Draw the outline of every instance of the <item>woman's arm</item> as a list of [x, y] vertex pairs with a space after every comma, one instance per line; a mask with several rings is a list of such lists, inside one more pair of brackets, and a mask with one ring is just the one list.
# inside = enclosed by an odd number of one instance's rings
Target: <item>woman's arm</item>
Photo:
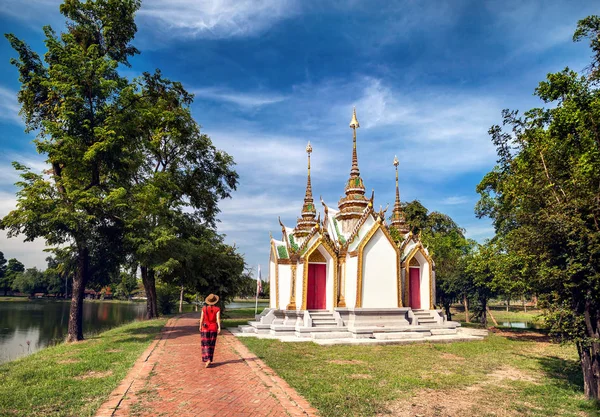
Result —
[[204, 314], [204, 310], [202, 307], [201, 314], [199, 328], [200, 331], [202, 331], [202, 326]]
[[220, 314], [220, 309], [217, 313], [216, 317], [218, 326], [218, 333], [222, 332], [221, 331], [221, 327]]

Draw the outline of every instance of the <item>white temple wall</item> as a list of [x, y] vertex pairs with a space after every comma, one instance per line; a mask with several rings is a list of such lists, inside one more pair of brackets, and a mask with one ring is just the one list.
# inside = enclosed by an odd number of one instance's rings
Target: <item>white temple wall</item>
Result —
[[360, 228], [356, 238], [349, 244], [348, 251], [352, 251], [356, 250], [364, 237], [371, 229], [375, 223], [373, 216], [369, 215], [364, 224]]
[[276, 298], [277, 294], [276, 287], [276, 268], [277, 266], [272, 258], [269, 263], [269, 277], [270, 293], [269, 308], [276, 308], [277, 301]]
[[346, 292], [345, 296], [346, 304], [348, 308], [352, 308], [356, 307], [356, 300], [357, 278], [357, 263], [358, 257], [352, 257], [347, 254], [346, 267], [346, 286], [345, 290]]
[[379, 229], [366, 245], [363, 251], [362, 276], [362, 308], [394, 308], [398, 307], [397, 271], [397, 260], [396, 251], [381, 229]]
[[296, 278], [296, 306], [298, 310], [302, 309], [304, 297], [304, 282], [303, 277], [304, 267], [303, 263], [297, 263]]
[[280, 283], [279, 292], [279, 309], [285, 309], [289, 303], [290, 299], [291, 273], [291, 265], [283, 265], [278, 265], [279, 269], [279, 285]]

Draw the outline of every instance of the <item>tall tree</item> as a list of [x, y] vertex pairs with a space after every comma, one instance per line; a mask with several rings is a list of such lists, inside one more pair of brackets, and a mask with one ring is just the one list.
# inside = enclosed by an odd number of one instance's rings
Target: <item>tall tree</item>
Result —
[[6, 275], [7, 270], [7, 266], [6, 265], [7, 261], [2, 252], [0, 250], [0, 289], [4, 291], [4, 296], [6, 296], [8, 290], [11, 286], [11, 284], [8, 279]]
[[203, 229], [215, 227], [219, 199], [228, 198], [237, 185], [238, 174], [233, 170], [233, 160], [231, 156], [215, 147], [208, 136], [203, 134], [191, 114], [190, 108], [193, 98], [180, 83], [168, 80], [158, 71], [153, 74], [145, 73], [137, 82], [138, 89], [129, 97], [129, 101], [137, 103], [137, 114], [135, 135], [140, 137], [143, 157], [130, 188], [131, 200], [127, 217], [127, 241], [134, 260], [140, 265], [142, 279], [147, 297], [147, 317], [151, 318], [157, 315], [155, 280], [157, 269], [169, 269], [174, 258], [173, 248], [186, 245], [180, 239], [189, 234], [187, 229], [195, 230], [195, 224], [202, 225]]
[[549, 108], [533, 108], [520, 117], [517, 112], [503, 111], [504, 124], [512, 129], [507, 133], [499, 126], [491, 127], [490, 133], [499, 157], [497, 166], [483, 178], [478, 187], [481, 197], [477, 207], [478, 215], [492, 217], [497, 232], [507, 243], [508, 251], [518, 257], [528, 271], [531, 286], [540, 296], [540, 301], [548, 312], [546, 319], [555, 334], [576, 344], [583, 374], [585, 395], [589, 398], [600, 399], [600, 97], [598, 65], [600, 54], [600, 17], [592, 16], [580, 21], [574, 37], [576, 41], [587, 37], [595, 54], [589, 74], [582, 76], [568, 69], [550, 75], [536, 88], [536, 95], [549, 104]]
[[110, 241], [122, 228], [122, 211], [128, 205], [124, 185], [129, 183], [135, 159], [132, 154], [137, 148], [132, 142], [124, 118], [132, 111], [123, 105], [121, 98], [124, 92], [131, 88], [126, 78], [119, 76], [117, 69], [119, 65], [128, 65], [128, 58], [139, 52], [130, 44], [136, 31], [134, 15], [140, 6], [139, 0], [65, 0], [59, 10], [67, 19], [67, 30], [59, 36], [48, 26], [44, 27], [46, 51], [43, 61], [29, 46], [12, 34], [5, 35], [20, 58], [10, 60], [19, 70], [21, 86], [18, 96], [27, 130], [37, 132], [35, 143], [39, 153], [45, 155], [51, 168], [49, 177], [35, 173], [19, 163], [13, 163], [21, 173], [18, 196], [17, 208], [1, 220], [0, 227], [8, 230], [11, 237], [23, 233], [28, 241], [42, 236], [49, 246], [71, 243], [77, 260], [69, 320], [67, 341], [83, 340], [82, 311], [84, 288], [90, 277], [90, 262], [94, 252], [110, 256], [118, 255], [118, 251], [101, 249], [94, 243]]

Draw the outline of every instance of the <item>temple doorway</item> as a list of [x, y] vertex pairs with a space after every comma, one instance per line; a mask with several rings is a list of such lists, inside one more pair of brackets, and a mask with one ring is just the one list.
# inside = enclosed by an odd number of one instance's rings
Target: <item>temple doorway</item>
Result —
[[421, 309], [420, 290], [420, 267], [409, 267], [409, 301], [411, 309]]
[[309, 263], [308, 268], [308, 277], [307, 300], [307, 309], [312, 310], [322, 310], [326, 309], [326, 264]]

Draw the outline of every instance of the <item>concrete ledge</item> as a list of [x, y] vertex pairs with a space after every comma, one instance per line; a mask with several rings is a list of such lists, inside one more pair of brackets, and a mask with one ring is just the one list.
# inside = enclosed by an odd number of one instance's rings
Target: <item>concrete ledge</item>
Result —
[[343, 339], [352, 337], [351, 333], [347, 332], [336, 332], [318, 333], [314, 332], [309, 335], [313, 339]]
[[378, 333], [374, 334], [375, 339], [380, 340], [391, 340], [414, 339], [423, 339], [427, 336], [431, 336], [431, 332], [426, 334], [422, 332], [416, 333], [418, 332], [393, 332], [391, 333]]
[[441, 328], [443, 329], [432, 329], [430, 330], [432, 335], [442, 335], [457, 334], [457, 329]]

